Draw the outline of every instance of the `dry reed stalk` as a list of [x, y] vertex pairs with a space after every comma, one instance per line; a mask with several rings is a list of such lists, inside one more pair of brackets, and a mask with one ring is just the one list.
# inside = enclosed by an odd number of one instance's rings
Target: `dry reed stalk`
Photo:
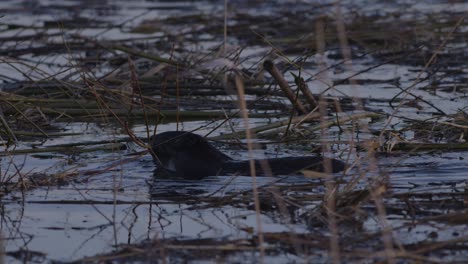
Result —
[[146, 129], [147, 138], [149, 139], [150, 137], [149, 120], [145, 105], [145, 100], [144, 100], [140, 85], [137, 72], [136, 73], [135, 65], [133, 61], [129, 55], [128, 59], [129, 67], [130, 65], [131, 78], [132, 98], [133, 98], [135, 94], [138, 96], [139, 101], [137, 102], [141, 108], [143, 112], [144, 122]]
[[307, 130], [312, 131], [318, 131], [324, 128], [327, 128], [332, 126], [335, 125], [343, 124], [350, 121], [356, 122], [362, 119], [369, 118], [378, 118], [383, 116], [382, 114], [378, 113], [369, 112], [365, 112], [363, 113], [359, 113], [341, 117], [337, 117], [331, 120], [323, 120], [320, 124], [313, 126], [307, 128]]
[[391, 151], [407, 151], [411, 153], [413, 152], [422, 151], [446, 150], [468, 150], [468, 144], [467, 142], [463, 143], [456, 142], [444, 143], [423, 143], [401, 142], [397, 142], [391, 146], [391, 149], [387, 149], [382, 146], [381, 147], [383, 150], [388, 152]]
[[293, 72], [294, 80], [296, 84], [297, 85], [307, 101], [309, 105], [309, 108], [313, 109], [314, 108], [318, 107], [318, 103], [317, 101], [310, 90], [308, 86], [302, 77], [298, 76], [296, 76]]
[[[93, 85], [93, 84], [85, 80], [86, 85], [87, 84], [89, 90], [95, 97], [96, 101], [106, 109], [125, 130], [127, 134], [132, 140], [134, 142], [138, 145], [144, 148], [148, 147], [147, 146], [146, 143], [138, 139], [138, 137], [132, 132], [128, 126], [128, 122], [127, 121], [120, 118], [119, 115], [114, 112], [107, 103], [97, 91], [96, 92], [95, 85], [100, 86], [97, 83]], [[144, 116], [146, 112], [144, 110]]]
[[[393, 240], [391, 232], [391, 228], [388, 224], [385, 217], [385, 210], [383, 205], [381, 201], [381, 195], [375, 192], [371, 192], [372, 197], [374, 200], [379, 213], [378, 216], [381, 224], [383, 228], [383, 240], [385, 247], [385, 251], [388, 263], [395, 263], [395, 253], [393, 247], [394, 240]], [[409, 95], [408, 91], [415, 87], [419, 81], [422, 75], [435, 61], [439, 53], [446, 45], [450, 37], [461, 24], [464, 20], [466, 16], [461, 17], [448, 33], [442, 42], [435, 51], [419, 73], [413, 83], [403, 90], [402, 93], [405, 92], [404, 99]], [[383, 127], [379, 136], [379, 139], [382, 139], [384, 132], [391, 122], [393, 118], [403, 105], [403, 101], [400, 101], [400, 103], [394, 110]]]
[[[325, 179], [326, 191], [325, 195], [326, 211], [328, 221], [328, 225], [331, 235], [329, 243], [330, 246], [329, 251], [331, 261], [336, 264], [341, 263], [339, 237], [339, 233], [336, 216], [337, 214], [336, 210], [337, 192], [337, 187], [335, 183], [333, 175], [331, 173], [331, 164], [328, 160], [324, 165], [327, 178]], [[325, 50], [324, 27], [321, 18], [316, 22], [315, 28], [317, 37], [316, 40], [317, 51], [323, 58]], [[324, 117], [327, 115], [326, 112], [327, 103], [324, 101], [323, 97], [319, 97], [319, 104], [318, 104], [320, 115], [321, 135], [325, 137], [328, 131], [324, 126], [323, 128], [321, 124], [325, 122]], [[329, 145], [322, 141], [322, 148], [326, 153], [329, 149]], [[322, 74], [326, 74], [324, 70]], [[323, 65], [322, 61], [321, 65]]]
[[80, 147], [78, 142], [78, 144], [72, 144], [75, 146], [65, 144], [61, 146], [49, 146], [42, 148], [21, 149], [6, 151], [0, 151], [0, 156], [28, 154], [41, 153], [51, 152], [68, 153], [82, 153], [100, 151], [107, 151], [120, 150], [126, 146], [120, 143], [109, 143], [111, 144], [94, 143], [102, 146], [90, 148]]
[[[394, 97], [396, 97], [403, 93], [405, 93], [402, 99], [406, 99], [409, 94], [408, 90], [412, 90], [415, 86], [416, 87], [422, 77], [423, 74], [427, 72], [428, 68], [434, 63], [436, 63], [437, 55], [442, 52], [443, 48], [446, 46], [448, 41], [454, 33], [456, 29], [458, 29], [468, 15], [465, 15], [461, 17], [451, 29], [451, 31], [447, 33], [443, 41], [433, 53], [422, 69], [421, 69], [413, 82], [406, 88], [402, 90], [399, 94]], [[394, 110], [381, 130], [379, 138], [383, 138], [383, 135], [389, 125], [390, 126], [394, 116], [396, 116], [396, 114], [404, 104], [404, 100], [401, 100], [398, 106]]]
[[169, 59], [162, 58], [157, 56], [142, 52], [137, 51], [130, 48], [119, 45], [109, 45], [111, 46], [106, 46], [107, 48], [121, 51], [134, 56], [144, 58], [158, 62], [176, 66], [184, 66], [180, 63]]
[[[45, 132], [34, 122], [29, 118], [27, 114], [26, 114], [22, 111], [15, 105], [7, 101], [3, 101], [7, 104], [13, 109], [14, 109], [17, 114], [21, 115], [24, 119], [25, 120], [39, 131], [43, 136], [47, 136], [46, 132]], [[17, 141], [16, 136], [13, 134], [10, 133], [13, 131], [9, 130], [9, 127], [5, 122], [4, 126], [13, 138]], [[3, 109], [0, 116], [0, 118], [3, 125], [4, 120], [6, 122], [3, 118], [4, 117], [3, 113]]]
[[263, 63], [264, 69], [266, 69], [278, 83], [279, 86], [282, 90], [293, 106], [296, 111], [297, 111], [301, 114], [305, 114], [309, 112], [306, 108], [300, 101], [291, 89], [281, 73], [274, 63], [270, 60], [265, 60], [264, 65]]
[[2, 234], [0, 231], [0, 264], [4, 264], [5, 262], [5, 252], [6, 254], [5, 248], [4, 239]]
[[5, 129], [6, 133], [8, 136], [10, 141], [16, 142], [18, 141], [16, 137], [15, 133], [10, 127], [4, 117], [3, 111], [4, 110], [0, 108], [0, 122], [4, 129]]
[[263, 263], [264, 258], [265, 254], [264, 241], [261, 217], [261, 213], [259, 195], [257, 187], [256, 176], [255, 161], [252, 155], [253, 148], [253, 134], [250, 129], [248, 111], [245, 99], [244, 86], [241, 73], [236, 73], [235, 78], [236, 87], [238, 92], [238, 98], [239, 106], [241, 114], [244, 124], [247, 142], [248, 150], [248, 156], [250, 164], [250, 173], [252, 181], [253, 196], [256, 214], [257, 229], [258, 243], [258, 247], [260, 251], [260, 262]]
[[[256, 134], [256, 133], [263, 132], [286, 126], [286, 125], [291, 124], [297, 124], [308, 121], [317, 119], [320, 117], [318, 113], [308, 113], [310, 114], [295, 117], [282, 120], [266, 125], [259, 126], [252, 128], [249, 129]], [[246, 132], [245, 130], [241, 130], [243, 131], [239, 131], [231, 133], [224, 134], [220, 136], [211, 137], [210, 139], [216, 140], [221, 139], [229, 138], [232, 137], [241, 138], [245, 138]], [[250, 116], [256, 116], [251, 114]]]

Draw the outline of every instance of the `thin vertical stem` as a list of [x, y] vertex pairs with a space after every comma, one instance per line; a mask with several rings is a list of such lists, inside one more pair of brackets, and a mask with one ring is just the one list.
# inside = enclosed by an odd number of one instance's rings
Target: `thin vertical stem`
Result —
[[252, 132], [249, 128], [249, 119], [247, 109], [247, 105], [245, 99], [244, 84], [241, 75], [236, 72], [235, 81], [238, 93], [239, 106], [244, 123], [246, 134], [249, 161], [250, 169], [250, 173], [252, 177], [252, 181], [253, 195], [256, 215], [258, 242], [260, 253], [260, 263], [262, 263], [265, 255], [264, 243], [264, 239], [262, 229], [261, 216], [259, 196], [257, 187], [255, 161], [252, 155], [253, 147], [253, 140], [254, 136]]

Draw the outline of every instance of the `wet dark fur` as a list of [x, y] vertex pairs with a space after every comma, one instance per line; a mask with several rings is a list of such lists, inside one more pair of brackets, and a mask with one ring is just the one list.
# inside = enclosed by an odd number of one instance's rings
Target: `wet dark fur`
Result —
[[[189, 179], [199, 179], [207, 176], [231, 174], [250, 175], [250, 168], [248, 160], [234, 160], [221, 152], [211, 145], [207, 140], [200, 136], [190, 132], [174, 131], [170, 131], [161, 133], [151, 137], [152, 155], [158, 167], [156, 173], [174, 174], [178, 177]], [[309, 157], [288, 157], [267, 159], [272, 174], [281, 175], [293, 173], [303, 169], [308, 169], [318, 171], [324, 171], [324, 160], [330, 161], [333, 172], [344, 170], [345, 164], [338, 160], [311, 156]], [[260, 165], [260, 161], [256, 159], [257, 174], [263, 174]]]

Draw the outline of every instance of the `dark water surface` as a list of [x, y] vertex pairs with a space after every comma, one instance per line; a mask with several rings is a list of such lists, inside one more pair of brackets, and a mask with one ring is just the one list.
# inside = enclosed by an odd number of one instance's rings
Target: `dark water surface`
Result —
[[[77, 175], [72, 180], [50, 186], [41, 186], [25, 192], [14, 192], [0, 197], [1, 230], [2, 244], [6, 252], [5, 263], [70, 261], [110, 252], [119, 246], [135, 244], [153, 239], [168, 240], [212, 239], [222, 241], [251, 239], [258, 227], [252, 199], [252, 178], [245, 176], [232, 177], [214, 176], [198, 181], [153, 178], [154, 165], [150, 155], [140, 157], [134, 153], [143, 149], [132, 143], [124, 142], [126, 149], [69, 153], [55, 151], [1, 156], [0, 164], [2, 180], [21, 171], [21, 175], [50, 175], [62, 173]], [[223, 5], [220, 1], [78, 1], [1, 1], [0, 6], [0, 84], [4, 91], [24, 81], [44, 79], [52, 75], [57, 79], [80, 81], [83, 70], [99, 78], [114, 70], [113, 64], [89, 61], [89, 68], [70, 67], [71, 63], [84, 61], [94, 51], [71, 46], [69, 51], [63, 47], [63, 40], [78, 36], [93, 39], [106, 45], [111, 43], [147, 45], [161, 51], [180, 35], [186, 37], [185, 46], [174, 47], [175, 56], [187, 53], [203, 53], [220, 45], [222, 41], [221, 35], [196, 32], [197, 27], [224, 27], [219, 19], [203, 24], [189, 21], [190, 16], [222, 17]], [[354, 167], [345, 174], [336, 173], [337, 180], [345, 182], [365, 174], [365, 180], [358, 181], [358, 189], [375, 180], [387, 181], [388, 192], [395, 194], [389, 200], [395, 210], [387, 209], [388, 225], [394, 228], [393, 236], [396, 240], [413, 245], [425, 241], [435, 242], [461, 238], [463, 248], [458, 252], [448, 250], [446, 255], [428, 256], [436, 260], [468, 261], [466, 223], [424, 222], [407, 228], [412, 219], [402, 207], [412, 203], [420, 203], [420, 210], [430, 216], [466, 211], [468, 172], [468, 152], [434, 150], [409, 152], [405, 151], [379, 155], [373, 164], [362, 150], [351, 149], [347, 144], [333, 144], [331, 156], [345, 160], [351, 151], [350, 164], [367, 164]], [[400, 132], [399, 139], [410, 141], [422, 139], [410, 127], [413, 121], [431, 120], [438, 117], [434, 105], [448, 116], [467, 111], [467, 88], [468, 72], [465, 64], [452, 59], [453, 65], [442, 65], [446, 71], [413, 85], [411, 98], [420, 97], [432, 105], [419, 101], [417, 106], [405, 103], [397, 110], [388, 103], [404, 87], [410, 87], [422, 70], [424, 79], [429, 74], [422, 64], [390, 62], [355, 76], [358, 85], [342, 83], [326, 93], [331, 96], [359, 98], [364, 101], [366, 109], [384, 114], [384, 118], [368, 124], [369, 131], [346, 133], [332, 126], [329, 139], [342, 141], [371, 139], [383, 129], [392, 129]], [[269, 201], [273, 200], [272, 189], [278, 190], [288, 203], [300, 205], [294, 213], [297, 221], [286, 222], [279, 212], [264, 210], [260, 216], [263, 232], [309, 234], [315, 229], [300, 217], [320, 204], [326, 190], [323, 179], [295, 176], [259, 177], [257, 183]], [[455, 16], [468, 11], [468, 4], [460, 1], [398, 1], [392, 5], [370, 1], [342, 1], [342, 11], [348, 19], [365, 16], [393, 14], [401, 19], [451, 13]], [[112, 122], [58, 121], [53, 125], [64, 133], [76, 133], [39, 140], [25, 138], [17, 143], [16, 150], [47, 147], [69, 143], [115, 141], [128, 138], [123, 128]], [[331, 16], [336, 13], [331, 1], [228, 1], [232, 14], [247, 14], [288, 23], [287, 15], [307, 13], [311, 20], [321, 13]], [[242, 66], [247, 69], [255, 68], [272, 49], [265, 41], [250, 42], [255, 28], [244, 38], [229, 34], [228, 41], [234, 47], [241, 47]], [[381, 59], [368, 54], [353, 58], [352, 70], [339, 64], [327, 71], [326, 81], [338, 82], [360, 71], [382, 63]], [[266, 263], [329, 262], [327, 250], [292, 255], [285, 249], [270, 252], [265, 259]], [[272, 157], [310, 154], [309, 147], [298, 144], [280, 145], [272, 144], [254, 153], [256, 157]], [[190, 130], [205, 126], [196, 133], [204, 135], [222, 122], [188, 121], [189, 122], [159, 124], [157, 131]], [[178, 21], [158, 26], [157, 30], [141, 33], [141, 23], [147, 20], [186, 16], [187, 22]], [[249, 250], [230, 254], [221, 261], [255, 263], [258, 259], [258, 251]], [[443, 52], [460, 51], [466, 57], [467, 51], [466, 34], [468, 27], [465, 20], [459, 29], [466, 42], [451, 41]], [[363, 220], [360, 234], [378, 232], [381, 227], [377, 218], [373, 215]], [[307, 78], [319, 72], [319, 58], [312, 55], [302, 74]], [[219, 144], [223, 151], [235, 158], [248, 158], [246, 151], [224, 144]], [[326, 52], [325, 62], [328, 67], [341, 61], [336, 48]], [[328, 85], [312, 78], [308, 83], [315, 93], [326, 90]], [[145, 125], [136, 121], [130, 128], [140, 137], [146, 137]], [[264, 125], [270, 121], [260, 118], [251, 118], [250, 126]], [[463, 143], [467, 139], [455, 140], [444, 133], [440, 142]], [[212, 59], [198, 66], [213, 68], [221, 61]], [[240, 131], [243, 126], [242, 120], [234, 118], [231, 123]], [[230, 127], [224, 124], [213, 135], [230, 132]], [[300, 56], [295, 52], [285, 53], [284, 57], [293, 60]], [[426, 87], [432, 82], [440, 88], [436, 93]], [[182, 262], [177, 256], [168, 256], [168, 262]], [[241, 20], [237, 17], [228, 24], [233, 27]], [[102, 60], [111, 59], [111, 54], [104, 54]], [[287, 38], [272, 34], [271, 39]], [[368, 163], [377, 167], [367, 171]], [[314, 200], [305, 200], [309, 196], [320, 197]], [[169, 52], [161, 52], [163, 57], [168, 57]], [[446, 74], [452, 69], [457, 74]], [[229, 197], [230, 203], [221, 203]], [[291, 74], [284, 74], [291, 81]], [[440, 200], [440, 204], [428, 204]]]

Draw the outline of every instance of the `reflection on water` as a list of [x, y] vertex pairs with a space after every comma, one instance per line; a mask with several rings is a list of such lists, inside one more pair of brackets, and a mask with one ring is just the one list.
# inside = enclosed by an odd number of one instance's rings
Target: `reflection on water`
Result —
[[[322, 229], [320, 205], [327, 199], [324, 175], [307, 178], [301, 175], [256, 178], [262, 214], [256, 215], [251, 176], [215, 176], [196, 181], [153, 177], [154, 165], [150, 155], [142, 156], [133, 155], [142, 149], [124, 141], [128, 148], [109, 151], [74, 152], [71, 146], [66, 150], [2, 156], [0, 160], [0, 176], [2, 180], [11, 178], [20, 183], [26, 178], [32, 189], [8, 194], [0, 190], [0, 264], [13, 262], [70, 261], [111, 251], [121, 246], [154, 239], [164, 240], [213, 239], [219, 240], [256, 239], [258, 215], [263, 232], [282, 235], [287, 232], [311, 236], [298, 239], [318, 248], [310, 241], [330, 231]], [[217, 1], [74, 1], [55, 3], [48, 1], [12, 1], [1, 1], [0, 30], [2, 62], [0, 66], [1, 89], [11, 88], [22, 80], [64, 79], [72, 81], [81, 81], [85, 72], [100, 78], [114, 71], [116, 66], [102, 60], [119, 59], [119, 51], [97, 54], [75, 39], [90, 37], [104, 45], [108, 42], [128, 44], [137, 37], [139, 45], [163, 50], [166, 44], [174, 56], [189, 52], [205, 56], [204, 52], [218, 46], [223, 40], [208, 34], [199, 34], [198, 27], [207, 26], [189, 22], [160, 25], [155, 22], [157, 32], [143, 32], [142, 21], [185, 15], [188, 22], [201, 15], [221, 15], [223, 6]], [[415, 249], [422, 240], [441, 241], [468, 236], [465, 223], [443, 218], [444, 214], [464, 210], [463, 198], [466, 193], [468, 166], [466, 152], [450, 151], [379, 155], [376, 170], [366, 171], [371, 167], [361, 152], [337, 144], [331, 148], [343, 161], [351, 150], [350, 163], [362, 159], [362, 166], [356, 166], [344, 175], [337, 173], [334, 179], [340, 192], [345, 184], [357, 178], [356, 186], [363, 189], [374, 180], [388, 180], [386, 192], [396, 195], [383, 198], [393, 206], [386, 207], [388, 224], [394, 228], [394, 237]], [[341, 64], [334, 51], [329, 50], [324, 62], [331, 67], [327, 77], [337, 85], [330, 91], [329, 83], [317, 81], [315, 77], [319, 72], [320, 59], [313, 56], [306, 59], [301, 76], [307, 76], [315, 92], [327, 91], [327, 95], [356, 97], [365, 100], [366, 109], [389, 115], [396, 110], [388, 101], [419, 78], [423, 79], [411, 91], [412, 100], [399, 105], [398, 114], [387, 125], [387, 119], [369, 122], [371, 133], [359, 131], [351, 135], [342, 132], [348, 125], [332, 129], [328, 136], [333, 140], [349, 141], [373, 138], [385, 128], [401, 129], [413, 120], [433, 119], [436, 111], [427, 102], [450, 115], [466, 107], [465, 89], [466, 69], [453, 78], [450, 71], [431, 77], [421, 65], [387, 63], [374, 68], [380, 61], [368, 54], [353, 58], [353, 73]], [[38, 140], [21, 140], [14, 150], [35, 149], [79, 142], [111, 142], [128, 137], [121, 125], [104, 119], [103, 122], [55, 122], [56, 129], [70, 134]], [[310, 8], [316, 1], [231, 1], [236, 12], [257, 15], [276, 15], [288, 23], [284, 10], [300, 13], [310, 9], [310, 16], [332, 14], [333, 1], [320, 1], [320, 8]], [[446, 4], [442, 1], [423, 5], [416, 1], [400, 1], [396, 4], [370, 4], [366, 1], [343, 1], [343, 12], [353, 12], [358, 9], [367, 14], [408, 11], [410, 15], [430, 15], [433, 10], [468, 10], [467, 3]], [[255, 72], [258, 62], [271, 55], [272, 44], [266, 45], [272, 32], [260, 37], [252, 32], [256, 45], [251, 45], [248, 40], [232, 36], [227, 40], [242, 47], [239, 55], [245, 68]], [[195, 121], [159, 125], [158, 131], [202, 129], [196, 133], [205, 134], [220, 126], [216, 133], [231, 132], [231, 126], [240, 131], [244, 125], [241, 119], [233, 118], [228, 126], [219, 122]], [[311, 145], [292, 144], [285, 146], [272, 144], [255, 152], [259, 156], [309, 155]], [[380, 232], [381, 223], [372, 206], [363, 206], [361, 212], [365, 218], [355, 217], [358, 234]], [[233, 145], [219, 145], [234, 158], [246, 159], [246, 152]], [[304, 261], [290, 252], [288, 247], [274, 252], [291, 261]], [[146, 127], [138, 122], [130, 126], [138, 137], [146, 138]], [[303, 253], [326, 263], [328, 251], [317, 249], [317, 253]], [[63, 174], [72, 176], [52, 185], [42, 184], [49, 177], [57, 177]], [[186, 36], [187, 47], [172, 46], [172, 39]], [[250, 119], [251, 127], [263, 125], [276, 120]], [[352, 241], [357, 235], [342, 229], [344, 241]], [[342, 81], [360, 70], [355, 79], [357, 86]], [[410, 131], [401, 131], [406, 140], [419, 139]], [[453, 85], [432, 90], [442, 79]], [[73, 38], [69, 51], [63, 47], [63, 39]], [[70, 67], [76, 60], [92, 68]], [[283, 56], [296, 62], [296, 50]], [[267, 106], [284, 100], [273, 95]], [[276, 237], [267, 244], [276, 246], [281, 239]], [[310, 212], [316, 213], [317, 218], [305, 219]], [[244, 29], [249, 32], [259, 30], [258, 26]], [[293, 82], [291, 74], [284, 74], [287, 80]], [[67, 28], [63, 34], [58, 22]], [[203, 66], [214, 67], [215, 60]], [[3, 260], [2, 248], [9, 254]], [[44, 54], [44, 47], [48, 53], [53, 48], [54, 54]], [[466, 50], [466, 43], [457, 44]], [[329, 244], [325, 239], [318, 244]], [[255, 252], [249, 259], [256, 259]], [[229, 24], [236, 27], [238, 21]]]
[[[25, 193], [24, 203], [14, 203], [15, 199], [22, 200], [20, 194], [14, 195], [4, 202], [2, 217], [3, 229], [9, 239], [4, 243], [8, 251], [19, 248], [48, 253], [46, 258], [67, 260], [80, 258], [108, 251], [114, 246], [135, 243], [148, 239], [191, 238], [218, 238], [229, 237], [233, 239], [250, 238], [250, 233], [243, 230], [256, 227], [255, 211], [251, 202], [252, 177], [242, 176], [223, 176], [209, 177], [198, 181], [152, 178], [154, 167], [150, 156], [143, 159], [127, 163], [115, 170], [96, 175], [84, 182], [79, 181], [62, 187], [40, 188]], [[454, 158], [443, 170], [436, 164], [442, 161], [445, 165], [444, 157], [431, 157], [431, 162], [427, 161], [429, 155], [421, 154], [420, 159], [425, 161], [420, 163], [416, 160], [406, 160], [397, 167], [391, 158], [379, 160], [384, 164], [384, 170], [388, 170], [392, 190], [397, 192], [450, 193], [460, 191], [466, 183], [466, 164]], [[301, 197], [308, 194], [319, 197], [324, 193], [325, 188], [322, 181], [296, 176], [290, 177], [258, 177], [257, 182], [263, 193], [271, 198], [269, 188], [279, 188], [287, 186], [290, 197]], [[293, 225], [283, 225], [281, 216], [262, 214], [263, 232], [295, 231], [300, 233], [308, 231], [307, 224], [299, 222]], [[307, 208], [315, 208], [313, 204], [303, 204], [302, 213]], [[443, 156], [455, 157], [463, 153], [451, 153]], [[370, 230], [374, 230], [370, 222], [364, 225]], [[263, 204], [269, 204], [266, 199]]]

